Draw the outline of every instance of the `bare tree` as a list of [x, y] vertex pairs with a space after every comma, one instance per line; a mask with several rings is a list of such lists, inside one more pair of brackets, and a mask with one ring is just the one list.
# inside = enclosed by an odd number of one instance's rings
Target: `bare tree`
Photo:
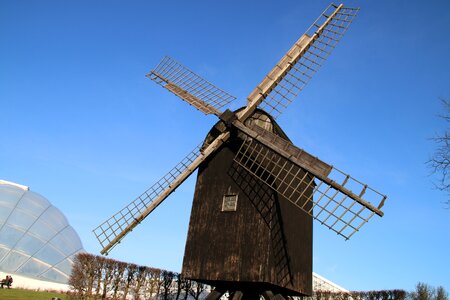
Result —
[[102, 256], [94, 256], [93, 263], [95, 284], [96, 285], [94, 299], [98, 299], [100, 297], [102, 281], [103, 277], [103, 271], [105, 267], [106, 261], [104, 257]]
[[191, 281], [185, 278], [184, 277], [181, 273], [177, 273], [175, 274], [176, 288], [176, 293], [174, 297], [174, 300], [184, 299], [185, 300], [187, 299], [189, 294], [189, 290], [191, 287]]
[[[436, 175], [437, 179], [434, 183], [437, 189], [446, 192], [449, 197], [450, 195], [450, 132], [447, 127], [444, 133], [435, 134], [437, 135], [431, 139], [436, 143], [436, 149], [432, 156], [427, 162], [427, 163], [431, 170], [432, 174]], [[444, 114], [439, 115], [447, 124], [450, 123], [450, 101], [446, 99], [441, 99], [442, 104], [444, 108]], [[446, 203], [450, 209], [450, 198], [446, 202]]]
[[199, 300], [200, 297], [202, 293], [206, 290], [207, 286], [207, 285], [204, 284], [199, 282], [192, 282], [191, 288], [189, 292], [189, 293], [195, 300]]
[[154, 299], [158, 299], [160, 291], [159, 292], [160, 287], [161, 275], [161, 271], [160, 269], [152, 268], [147, 268], [146, 273], [147, 273], [146, 278], [145, 289], [146, 299], [148, 296], [148, 299], [152, 299], [154, 295], [155, 295]]
[[183, 300], [187, 300], [189, 295], [189, 291], [190, 291], [192, 287], [192, 283], [193, 283], [192, 281], [188, 279], [184, 279], [183, 287], [184, 295], [184, 296]]
[[162, 299], [167, 300], [169, 300], [171, 292], [171, 288], [175, 277], [175, 273], [170, 271], [163, 270], [161, 274], [162, 278], [161, 284], [162, 286], [162, 290], [163, 294], [162, 295]]
[[174, 294], [175, 294], [172, 298], [175, 300], [179, 300], [179, 298], [180, 298], [183, 286], [182, 281], [182, 277], [181, 273], [175, 273], [174, 276], [174, 281], [176, 290]]
[[145, 287], [146, 276], [147, 274], [146, 269], [148, 269], [144, 266], [139, 266], [136, 273], [135, 282], [134, 287], [133, 285], [131, 289], [133, 296], [134, 294], [134, 299], [139, 299], [141, 293], [143, 288]]
[[441, 286], [439, 286], [436, 290], [436, 295], [435, 299], [438, 300], [447, 300], [449, 299], [448, 294], [445, 289]]
[[94, 285], [97, 280], [96, 278], [98, 261], [97, 262], [97, 257], [91, 254], [85, 253], [84, 253], [82, 257], [83, 261], [83, 271], [87, 277], [87, 290], [86, 292], [87, 296], [92, 296], [93, 294]]
[[425, 283], [420, 282], [416, 284], [416, 289], [415, 291], [411, 293], [411, 299], [414, 300], [434, 300], [435, 298], [435, 289], [427, 284]]
[[114, 276], [112, 284], [113, 286], [113, 298], [114, 300], [118, 299], [118, 292], [123, 282], [124, 273], [126, 269], [127, 265], [127, 263], [119, 261], [115, 261], [114, 266]]
[[125, 300], [126, 300], [128, 293], [130, 289], [134, 285], [135, 279], [136, 274], [138, 270], [138, 266], [135, 264], [131, 263], [129, 264], [128, 264], [125, 276], [125, 280], [124, 285], [123, 295], [122, 299]]
[[87, 287], [87, 277], [85, 272], [85, 268], [86, 254], [84, 253], [80, 253], [75, 256], [71, 272], [71, 275], [68, 282], [74, 292], [76, 297], [80, 299], [84, 299], [86, 293]]
[[114, 274], [115, 262], [114, 260], [108, 258], [104, 258], [104, 262], [102, 272], [101, 270], [102, 278], [102, 287], [101, 285], [102, 293], [102, 299], [106, 299], [107, 295], [107, 294], [113, 287], [112, 282], [114, 278]]

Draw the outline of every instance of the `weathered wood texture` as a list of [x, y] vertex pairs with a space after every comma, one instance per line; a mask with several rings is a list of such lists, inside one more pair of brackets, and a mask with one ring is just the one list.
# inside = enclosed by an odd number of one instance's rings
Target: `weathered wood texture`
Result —
[[[225, 143], [218, 152], [200, 165], [191, 215], [183, 265], [183, 273], [185, 277], [216, 286], [221, 286], [229, 289], [238, 287], [242, 290], [264, 291], [269, 290], [287, 295], [310, 295], [312, 291], [312, 218], [292, 204], [234, 162], [233, 159], [242, 141], [236, 136]], [[236, 211], [222, 211], [223, 197], [227, 194], [238, 194]], [[276, 134], [287, 138], [278, 126], [274, 126]], [[312, 188], [304, 196], [310, 196]]]

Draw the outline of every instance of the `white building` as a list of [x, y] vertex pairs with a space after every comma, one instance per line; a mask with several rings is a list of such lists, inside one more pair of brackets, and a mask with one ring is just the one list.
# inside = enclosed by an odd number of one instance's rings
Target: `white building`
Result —
[[45, 198], [39, 194], [31, 191], [28, 187], [0, 179], [0, 279], [12, 274], [13, 280], [13, 287], [36, 288], [44, 289], [48, 288], [57, 290], [66, 288], [72, 267], [74, 255], [83, 250], [82, 244], [78, 235], [68, 222], [65, 216]]

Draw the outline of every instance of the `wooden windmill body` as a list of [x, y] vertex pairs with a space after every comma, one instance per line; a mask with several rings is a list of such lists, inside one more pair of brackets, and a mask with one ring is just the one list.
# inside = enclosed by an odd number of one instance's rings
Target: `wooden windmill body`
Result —
[[243, 297], [253, 299], [309, 295], [312, 291], [312, 218], [347, 240], [375, 215], [383, 216], [381, 209], [386, 197], [345, 173], [292, 144], [275, 120], [305, 86], [341, 39], [359, 9], [331, 4], [282, 58], [247, 98], [247, 105], [235, 112], [221, 109], [236, 98], [213, 85], [169, 57], [164, 58], [148, 77], [202, 112], [216, 115], [220, 120], [210, 131], [204, 142], [197, 146], [176, 166], [135, 200], [99, 226], [94, 231], [103, 248], [101, 254], [106, 254], [142, 221], [198, 168], [198, 174], [183, 264], [183, 276], [212, 285], [214, 289], [207, 300], [219, 299], [227, 291], [237, 300]]
[[[259, 295], [268, 290], [281, 294], [298, 295], [311, 295], [312, 279], [312, 217], [303, 211], [295, 208], [289, 201], [282, 200], [283, 196], [267, 186], [234, 161], [243, 140], [238, 135], [225, 142], [217, 152], [199, 166], [186, 246], [182, 273], [188, 278], [227, 290], [234, 287], [240, 290], [253, 291]], [[288, 138], [271, 117], [261, 111], [256, 111], [257, 118], [249, 118], [249, 122], [258, 122], [258, 118], [265, 117], [266, 121], [264, 125], [266, 129], [283, 138]], [[209, 141], [217, 130], [213, 127], [206, 140]], [[312, 186], [304, 196], [305, 200], [312, 192]]]

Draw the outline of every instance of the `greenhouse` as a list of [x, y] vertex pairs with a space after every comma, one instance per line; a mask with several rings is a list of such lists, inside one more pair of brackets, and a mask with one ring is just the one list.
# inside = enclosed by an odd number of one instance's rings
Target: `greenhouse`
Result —
[[36, 279], [58, 283], [67, 283], [69, 278], [73, 262], [73, 256], [80, 251], [84, 251], [79, 236], [69, 224], [65, 216], [45, 198], [37, 193], [30, 191], [28, 187], [6, 181], [0, 180], [0, 272], [28, 277]]

